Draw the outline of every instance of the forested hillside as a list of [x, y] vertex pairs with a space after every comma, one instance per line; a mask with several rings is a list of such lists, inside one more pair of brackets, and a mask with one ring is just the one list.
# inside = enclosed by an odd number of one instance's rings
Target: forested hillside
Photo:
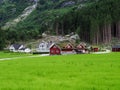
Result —
[[16, 17], [20, 14], [21, 14], [22, 11], [33, 2], [30, 2], [30, 0], [0, 0], [0, 26], [4, 25], [6, 22], [10, 20], [15, 18]]
[[[120, 12], [120, 0], [101, 0], [99, 1], [94, 3], [86, 7], [79, 9], [71, 11], [73, 12], [68, 12], [71, 14], [67, 14], [70, 15], [72, 17], [72, 21], [75, 21], [70, 25], [68, 26], [75, 25], [72, 27], [76, 28], [73, 30], [78, 30], [77, 31], [79, 34], [82, 40], [91, 42], [92, 43], [97, 43], [95, 44], [102, 43], [110, 43], [113, 37], [114, 38], [118, 38], [120, 41], [120, 16], [119, 18]], [[65, 16], [67, 17], [69, 16]], [[72, 30], [74, 29], [70, 29]]]
[[[120, 39], [120, 16], [119, 18], [120, 12], [120, 0], [39, 0], [37, 4], [37, 8], [24, 20], [20, 22], [15, 26], [3, 31], [4, 34], [5, 32], [5, 41], [11, 41], [9, 42], [20, 41], [24, 41], [32, 39], [38, 39], [41, 35], [43, 32], [47, 31], [51, 34], [61, 35], [65, 35], [71, 32], [75, 32], [79, 34], [81, 41], [85, 41], [91, 43], [97, 44], [102, 43], [110, 43], [112, 39], [112, 38], [116, 38]], [[5, 23], [19, 15], [27, 6], [31, 5], [34, 0], [18, 0], [20, 1], [14, 0], [7, 0], [4, 3], [0, 1], [0, 25], [1, 27], [5, 25]]]
[[[55, 31], [56, 26], [55, 23], [56, 25], [56, 20], [61, 17], [63, 16], [72, 10], [72, 9], [80, 4], [82, 4], [87, 3], [93, 1], [91, 0], [88, 1], [84, 0], [72, 0], [74, 1], [70, 0], [39, 0], [37, 4], [37, 6], [36, 10], [35, 10], [23, 21], [19, 22], [16, 26], [17, 27], [11, 27], [6, 30], [6, 32], [7, 36], [6, 34], [7, 41], [12, 41], [10, 42], [19, 41], [23, 40], [21, 41], [29, 40], [35, 38], [35, 39], [41, 37], [41, 34], [45, 31], [50, 31], [52, 35], [53, 34], [61, 34], [56, 32]], [[30, 5], [31, 3], [31, 1], [36, 1], [34, 0], [23, 0], [18, 6], [24, 8], [21, 6], [25, 5], [24, 6], [27, 4]], [[5, 26], [2, 23], [1, 27]], [[23, 8], [21, 12], [19, 12], [20, 14], [23, 10]], [[16, 0], [11, 1], [13, 2]], [[8, 18], [7, 21], [9, 21], [8, 19], [10, 18]], [[15, 15], [17, 16], [16, 13]], [[15, 17], [14, 15], [13, 17]], [[10, 19], [12, 19], [11, 17]]]

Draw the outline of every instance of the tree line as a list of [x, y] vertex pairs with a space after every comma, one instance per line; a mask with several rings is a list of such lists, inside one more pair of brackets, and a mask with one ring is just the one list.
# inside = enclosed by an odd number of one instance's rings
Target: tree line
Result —
[[61, 33], [65, 32], [63, 33], [67, 34], [69, 32], [77, 32], [79, 35], [81, 39], [81, 40], [89, 42], [94, 44], [105, 43], [110, 43], [112, 39], [112, 37], [116, 37], [116, 38], [120, 39], [120, 16], [119, 18], [120, 12], [120, 0], [100, 0], [98, 1], [93, 3], [89, 5], [78, 8], [79, 7], [74, 7], [70, 12], [63, 16], [58, 19], [56, 19], [57, 21], [57, 23], [55, 22], [57, 29], [55, 28], [56, 31], [60, 30]]
[[[110, 43], [113, 37], [118, 38], [120, 41], [120, 16], [119, 18], [120, 12], [120, 0], [97, 0], [94, 2], [83, 5], [76, 5], [72, 7], [60, 9], [55, 9], [47, 10], [42, 12], [40, 9], [41, 6], [38, 5], [37, 9], [25, 20], [19, 23], [17, 26], [4, 31], [0, 30], [0, 40], [1, 44], [0, 48], [4, 46], [4, 42], [10, 42], [14, 43], [16, 41], [24, 41], [29, 40], [34, 38], [35, 39], [39, 38], [43, 32], [48, 31], [50, 31], [52, 34], [63, 35], [67, 34], [71, 32], [75, 32], [79, 34], [81, 41], [85, 41], [93, 44], [106, 43]], [[45, 3], [43, 2], [42, 2], [40, 3]]]

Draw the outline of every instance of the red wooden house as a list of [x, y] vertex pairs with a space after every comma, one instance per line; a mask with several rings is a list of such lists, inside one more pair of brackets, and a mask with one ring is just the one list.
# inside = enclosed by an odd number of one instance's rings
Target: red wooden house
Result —
[[69, 43], [64, 47], [66, 48], [62, 48], [62, 54], [76, 54], [76, 53], [72, 44], [70, 43]]
[[61, 50], [60, 47], [55, 44], [52, 44], [50, 47], [50, 55], [60, 55], [61, 54]]
[[98, 52], [100, 50], [98, 49], [100, 48], [97, 47], [93, 48], [94, 53], [95, 52]]
[[86, 49], [85, 51], [85, 45], [81, 44], [77, 45], [77, 46], [75, 50], [77, 54], [81, 53], [85, 53]]
[[96, 52], [100, 51], [99, 50], [99, 48], [94, 46], [95, 47], [91, 47], [91, 51]]
[[74, 49], [73, 45], [70, 43], [69, 43], [64, 47], [67, 49]]

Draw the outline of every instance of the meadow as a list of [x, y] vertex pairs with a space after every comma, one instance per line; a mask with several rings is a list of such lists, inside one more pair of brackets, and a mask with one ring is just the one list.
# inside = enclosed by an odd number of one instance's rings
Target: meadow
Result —
[[19, 57], [27, 56], [31, 56], [31, 54], [22, 53], [18, 53], [8, 52], [0, 52], [0, 59], [4, 58], [8, 58]]
[[[10, 60], [0, 61], [0, 90], [120, 90], [120, 53], [111, 53], [107, 54], [90, 54], [70, 55], [59, 56], [31, 57], [26, 57], [20, 58], [12, 60], [13, 59]], [[0, 58], [16, 57], [19, 54], [11, 56], [11, 53], [10, 55], [6, 54], [2, 55], [4, 53], [0, 53]]]

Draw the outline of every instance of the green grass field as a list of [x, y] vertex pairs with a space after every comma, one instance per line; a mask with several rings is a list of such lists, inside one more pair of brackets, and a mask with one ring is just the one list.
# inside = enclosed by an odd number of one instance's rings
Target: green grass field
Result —
[[[2, 61], [0, 61], [0, 90], [120, 90], [120, 53], [110, 53], [108, 54], [88, 54], [76, 55], [60, 56], [56, 56], [36, 57], [28, 57], [16, 59], [7, 61], [8, 60]], [[1, 58], [13, 57], [10, 55], [11, 56], [7, 55], [5, 57], [5, 53], [3, 56], [0, 52], [0, 58]]]
[[10, 58], [17, 57], [30, 56], [32, 54], [19, 53], [12, 53], [8, 52], [10, 53], [6, 52], [0, 52], [0, 59], [5, 58]]

